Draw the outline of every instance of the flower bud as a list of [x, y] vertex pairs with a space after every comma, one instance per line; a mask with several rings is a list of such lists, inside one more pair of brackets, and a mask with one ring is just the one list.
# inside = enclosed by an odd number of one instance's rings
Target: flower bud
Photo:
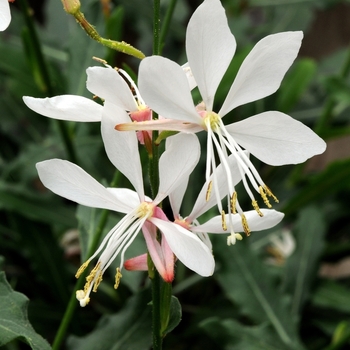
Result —
[[79, 0], [62, 0], [63, 6], [65, 11], [70, 14], [74, 15], [77, 11], [79, 11], [81, 5]]

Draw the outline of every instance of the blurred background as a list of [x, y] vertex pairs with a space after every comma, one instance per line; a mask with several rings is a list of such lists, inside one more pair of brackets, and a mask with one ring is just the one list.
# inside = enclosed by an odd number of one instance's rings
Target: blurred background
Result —
[[[350, 349], [350, 49], [350, 0], [222, 0], [231, 30], [237, 41], [237, 51], [215, 98], [215, 105], [221, 105], [243, 59], [257, 42], [266, 35], [283, 31], [302, 30], [305, 35], [300, 53], [277, 92], [267, 98], [238, 108], [225, 117], [226, 123], [243, 119], [263, 111], [274, 110], [285, 112], [315, 130], [328, 144], [326, 152], [300, 165], [271, 167], [252, 159], [262, 177], [281, 202], [273, 207], [287, 214], [281, 224], [273, 229], [256, 233], [228, 248], [225, 236], [211, 236], [217, 271], [209, 278], [198, 277], [178, 262], [173, 291], [182, 306], [182, 321], [164, 340], [164, 349], [328, 349]], [[44, 188], [37, 176], [35, 165], [38, 161], [55, 158], [72, 160], [105, 185], [112, 181], [115, 171], [104, 152], [99, 123], [59, 122], [36, 114], [23, 105], [22, 96], [42, 97], [71, 94], [93, 98], [86, 88], [86, 67], [99, 65], [92, 57], [104, 58], [110, 65], [125, 68], [136, 80], [139, 60], [107, 49], [90, 39], [71, 16], [65, 13], [60, 0], [33, 0], [28, 3], [30, 16], [25, 16], [26, 0], [17, 0], [11, 4], [12, 21], [8, 29], [0, 34], [0, 265], [11, 288], [29, 297], [28, 318], [36, 332], [52, 344], [76, 281], [74, 275], [99, 228], [106, 234], [121, 216], [80, 206], [59, 197]], [[119, 290], [113, 290], [116, 262], [87, 307], [77, 308], [70, 323], [63, 349], [150, 349], [151, 343], [150, 284], [146, 273], [124, 271]], [[126, 41], [148, 55], [152, 54], [152, 0], [82, 0], [82, 11], [90, 23], [106, 38]], [[201, 2], [196, 0], [177, 0], [162, 54], [182, 64], [186, 62], [185, 43], [186, 26], [191, 15]], [[183, 215], [189, 214], [204, 180], [203, 161], [191, 176], [190, 186], [182, 208]], [[146, 247], [140, 235], [128, 251], [129, 257], [142, 253]], [[28, 345], [16, 338], [3, 349], [28, 349]], [[238, 186], [242, 208], [250, 209], [249, 198], [244, 197], [244, 189]], [[141, 148], [145, 180], [147, 184], [147, 152]], [[68, 151], [62, 136], [62, 127], [74, 148]], [[131, 187], [121, 174], [117, 183], [117, 187]], [[162, 17], [166, 14], [171, 1], [162, 0]], [[193, 96], [195, 103], [200, 102], [200, 94], [195, 89]], [[198, 221], [217, 214], [215, 209]], [[6, 304], [0, 293], [0, 307]]]

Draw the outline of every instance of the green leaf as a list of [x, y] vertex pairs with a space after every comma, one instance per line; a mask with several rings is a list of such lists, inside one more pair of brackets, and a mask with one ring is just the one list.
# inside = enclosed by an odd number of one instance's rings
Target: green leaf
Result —
[[205, 329], [208, 335], [218, 342], [221, 346], [225, 344], [225, 349], [236, 350], [246, 349], [253, 350], [289, 350], [290, 348], [280, 340], [274, 331], [266, 324], [264, 324], [257, 326], [248, 327], [241, 324], [235, 320], [231, 319], [220, 320], [214, 317], [201, 322], [200, 327]]
[[29, 300], [25, 295], [14, 291], [6, 280], [4, 272], [0, 272], [0, 308], [1, 312], [0, 325], [0, 346], [3, 346], [9, 342], [16, 339], [25, 342], [30, 345], [32, 349], [43, 350], [50, 349], [49, 343], [38, 334], [35, 331], [29, 322], [27, 314], [27, 307]]
[[171, 332], [174, 328], [176, 328], [181, 321], [182, 317], [182, 310], [181, 305], [179, 301], [175, 296], [171, 296], [169, 319], [169, 321], [167, 327], [163, 333], [163, 334], [167, 334]]
[[323, 172], [312, 179], [309, 184], [303, 186], [302, 190], [289, 200], [286, 206], [281, 211], [286, 214], [290, 214], [298, 210], [302, 207], [314, 201], [318, 201], [324, 199], [326, 193], [329, 197], [329, 195], [350, 187], [350, 159], [347, 159], [334, 162], [327, 167]]
[[314, 292], [311, 300], [312, 304], [318, 307], [326, 308], [336, 310], [343, 313], [344, 312], [350, 313], [350, 301], [349, 297], [350, 289], [336, 282], [328, 280], [324, 280], [319, 284]]
[[123, 309], [118, 313], [113, 315], [103, 316], [98, 323], [96, 329], [86, 336], [80, 338], [73, 336], [68, 339], [68, 349], [75, 350], [135, 350], [148, 350], [152, 344], [151, 323], [151, 308], [148, 304], [151, 296], [149, 290], [145, 290], [130, 298], [126, 303]]
[[318, 269], [318, 262], [324, 247], [325, 225], [324, 219], [322, 213], [314, 207], [308, 207], [301, 211], [295, 227], [296, 249], [290, 258], [287, 260], [285, 276], [284, 291], [292, 295], [291, 313], [295, 321], [299, 321], [302, 308], [310, 293], [311, 287]]
[[314, 60], [308, 59], [303, 59], [294, 64], [291, 72], [288, 73], [283, 82], [279, 90], [278, 97], [276, 103], [276, 109], [282, 112], [289, 112], [294, 106], [298, 101], [309, 85], [315, 74], [316, 70], [316, 64]]
[[275, 285], [274, 280], [268, 269], [250, 248], [247, 242], [240, 242], [233, 247], [229, 247], [224, 244], [223, 240], [216, 242], [221, 244], [220, 257], [222, 265], [216, 276], [227, 297], [237, 305], [240, 309], [241, 313], [250, 318], [255, 322], [263, 323], [267, 321], [271, 324], [280, 338], [284, 343], [292, 348], [302, 348], [299, 342], [298, 333], [294, 323], [291, 322], [290, 311], [290, 303], [286, 295], [281, 294]]

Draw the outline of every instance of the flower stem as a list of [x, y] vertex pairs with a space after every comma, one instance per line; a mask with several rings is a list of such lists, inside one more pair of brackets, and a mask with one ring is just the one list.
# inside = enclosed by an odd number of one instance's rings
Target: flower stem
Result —
[[[25, 45], [33, 75], [38, 86], [41, 90], [50, 96], [54, 96], [54, 91], [48, 71], [48, 68], [43, 55], [41, 47], [33, 21], [32, 12], [28, 5], [27, 0], [19, 0], [19, 4], [26, 23], [27, 29], [22, 32], [22, 37]], [[54, 120], [57, 125], [67, 153], [69, 160], [77, 164], [77, 158], [74, 146], [68, 131], [67, 126], [62, 120]]]
[[164, 46], [165, 40], [165, 38], [168, 32], [171, 21], [175, 8], [177, 1], [178, 0], [171, 0], [166, 13], [164, 19], [161, 30], [160, 35], [160, 52], [161, 52]]
[[[52, 350], [58, 350], [61, 346], [66, 334], [67, 329], [71, 321], [78, 304], [76, 297], [76, 291], [82, 289], [85, 282], [87, 271], [85, 271], [80, 277], [77, 281], [74, 289], [72, 293], [68, 304], [60, 325], [56, 335], [52, 346]], [[88, 248], [87, 255], [88, 257], [92, 255], [96, 249], [99, 243], [110, 212], [110, 211], [106, 209], [102, 211], [100, 219], [95, 232], [92, 239], [91, 243]], [[117, 170], [111, 183], [111, 187], [116, 187], [120, 174]]]
[[[162, 350], [161, 319], [161, 277], [150, 260], [149, 265], [150, 275], [152, 283], [152, 321], [153, 343], [153, 350]], [[157, 194], [159, 185], [159, 155], [158, 148], [155, 144], [155, 141], [158, 135], [158, 131], [153, 131], [152, 136], [152, 154], [149, 159], [150, 180], [153, 198]], [[153, 0], [153, 55], [160, 55], [160, 0]], [[153, 118], [157, 118], [157, 114], [153, 113]]]

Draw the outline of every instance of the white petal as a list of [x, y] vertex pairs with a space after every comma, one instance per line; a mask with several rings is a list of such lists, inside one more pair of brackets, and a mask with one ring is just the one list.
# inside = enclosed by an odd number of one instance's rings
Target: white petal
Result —
[[87, 70], [87, 86], [88, 90], [95, 94], [101, 98], [117, 105], [125, 110], [129, 111], [133, 111], [137, 110], [137, 106], [130, 89], [128, 85], [125, 81], [119, 74], [117, 71], [110, 67], [89, 67]]
[[[206, 194], [208, 187], [207, 183], [203, 185], [203, 186], [198, 196], [192, 211], [188, 218], [191, 222], [197, 218], [211, 208], [217, 204], [215, 192], [215, 186], [212, 187], [212, 191], [210, 197], [208, 201], [206, 199]], [[216, 174], [219, 192], [221, 200], [227, 193], [228, 195], [227, 175], [224, 167], [221, 163], [217, 168]], [[232, 174], [232, 182], [233, 186], [240, 182], [241, 178], [237, 165], [237, 161], [233, 155], [230, 155], [228, 161], [229, 159], [229, 166], [231, 170]], [[214, 179], [211, 175], [210, 180]]]
[[209, 276], [213, 274], [215, 264], [213, 256], [209, 249], [198, 237], [182, 227], [171, 222], [167, 222], [157, 218], [148, 219], [157, 226], [161, 230], [167, 241], [171, 249], [181, 262], [190, 269], [202, 276]]
[[121, 201], [81, 168], [78, 166], [68, 161], [57, 159], [53, 159], [37, 163], [36, 166], [40, 179], [44, 186], [51, 190], [53, 192], [63, 197], [83, 205], [95, 208], [99, 208], [108, 209], [120, 212], [124, 212], [125, 206], [123, 201]]
[[158, 194], [154, 201], [157, 205], [160, 202], [179, 185], [184, 178], [188, 178], [199, 160], [200, 152], [200, 147], [199, 142], [196, 136], [192, 134], [185, 134], [181, 133], [166, 139], [166, 148], [159, 160], [159, 174], [160, 182]]
[[219, 0], [205, 0], [197, 9], [192, 16], [187, 27], [186, 44], [186, 49], [188, 61], [207, 109], [209, 112], [212, 108], [215, 93], [219, 84], [231, 61], [236, 49], [236, 41], [228, 26], [227, 20], [224, 9]]
[[309, 128], [300, 122], [283, 113], [275, 111], [269, 111], [251, 117], [239, 122], [226, 126], [226, 128], [236, 141], [256, 157], [267, 164], [274, 165], [296, 164], [301, 163], [313, 156], [324, 152], [326, 148], [326, 143], [316, 134]]
[[[107, 190], [114, 195], [121, 204], [122, 202], [124, 206], [124, 210], [121, 212], [128, 213], [132, 210], [140, 205], [140, 199], [137, 193], [137, 192], [134, 191], [130, 189], [124, 188], [109, 188], [108, 186]], [[148, 201], [150, 202], [153, 200], [149, 199]]]
[[236, 107], [262, 98], [270, 95], [278, 89], [285, 74], [292, 64], [298, 53], [303, 35], [299, 30], [298, 32], [287, 32], [270, 35], [259, 41], [245, 59], [241, 66], [233, 84], [221, 109], [219, 115], [224, 116]]
[[201, 124], [202, 120], [195, 109], [186, 76], [183, 70], [179, 65], [172, 61], [163, 57], [156, 56], [147, 57], [141, 61], [139, 72], [139, 78], [138, 83], [141, 94], [148, 106], [164, 118], [179, 120]]
[[194, 77], [191, 69], [188, 63], [188, 62], [181, 66], [185, 73], [188, 81], [191, 92], [197, 85], [197, 84]]
[[62, 120], [82, 122], [96, 122], [101, 121], [103, 107], [97, 103], [87, 98], [74, 95], [62, 95], [49, 98], [36, 98], [25, 96], [23, 98], [24, 103], [31, 109], [37, 113], [47, 117]]
[[9, 25], [11, 21], [11, 17], [10, 8], [8, 0], [0, 0], [0, 31], [4, 31]]
[[189, 179], [189, 177], [184, 177], [180, 184], [169, 194], [169, 200], [170, 204], [173, 214], [174, 218], [178, 218], [180, 215], [180, 210], [184, 195], [186, 191], [188, 185]]
[[[273, 227], [277, 225], [283, 218], [284, 214], [275, 210], [271, 209], [260, 209], [264, 216], [260, 217], [255, 210], [248, 211], [244, 213], [246, 217], [249, 227], [251, 231], [258, 231], [268, 229]], [[195, 232], [220, 233], [229, 234], [231, 232], [222, 230], [222, 221], [221, 214], [211, 219], [205, 223], [201, 225], [192, 227], [191, 230]], [[233, 231], [238, 232], [243, 232], [244, 230], [242, 226], [241, 216], [238, 214], [232, 214]], [[229, 222], [228, 215], [226, 213], [226, 222]]]
[[106, 152], [110, 160], [117, 169], [127, 177], [139, 195], [142, 202], [144, 198], [143, 179], [139, 153], [137, 137], [135, 131], [121, 131], [115, 130], [115, 125], [121, 123], [130, 122], [130, 118], [124, 110], [106, 101], [104, 106], [102, 122], [101, 123], [101, 132]]

